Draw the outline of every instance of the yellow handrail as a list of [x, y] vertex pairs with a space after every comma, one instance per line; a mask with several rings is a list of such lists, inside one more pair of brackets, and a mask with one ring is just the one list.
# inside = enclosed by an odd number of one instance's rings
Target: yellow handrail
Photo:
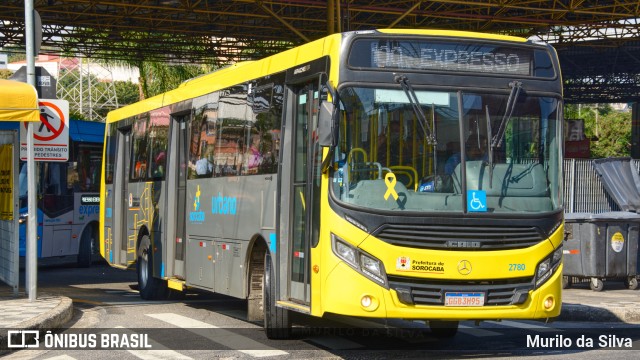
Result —
[[414, 167], [408, 166], [403, 166], [397, 165], [399, 166], [392, 166], [388, 168], [391, 170], [395, 173], [403, 174], [407, 175], [410, 181], [407, 185], [407, 187], [409, 187], [413, 185], [414, 189], [414, 191], [417, 191], [418, 185], [418, 176], [417, 172]]

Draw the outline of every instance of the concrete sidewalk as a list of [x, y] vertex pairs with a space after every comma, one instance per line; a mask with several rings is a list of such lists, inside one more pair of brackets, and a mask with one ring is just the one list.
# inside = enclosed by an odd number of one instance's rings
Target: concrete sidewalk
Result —
[[61, 328], [73, 317], [73, 307], [72, 300], [68, 297], [45, 294], [39, 295], [35, 301], [31, 302], [26, 294], [19, 294], [16, 296], [0, 293], [0, 354], [6, 350], [7, 342], [7, 335], [9, 330], [32, 330]]
[[632, 290], [625, 288], [623, 282], [611, 280], [612, 281], [605, 281], [604, 290], [599, 292], [590, 290], [588, 282], [578, 284], [574, 284], [571, 288], [563, 290], [563, 303], [561, 317], [557, 320], [564, 321], [614, 322], [623, 322], [636, 324], [640, 324], [640, 290]]

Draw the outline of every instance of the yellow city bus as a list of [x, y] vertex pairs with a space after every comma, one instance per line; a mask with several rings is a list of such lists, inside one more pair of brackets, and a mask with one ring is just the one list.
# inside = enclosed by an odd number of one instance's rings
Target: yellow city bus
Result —
[[454, 336], [461, 320], [506, 319], [549, 319], [559, 316], [561, 304], [563, 218], [562, 199], [562, 85], [557, 56], [552, 47], [520, 38], [468, 32], [388, 29], [335, 34], [257, 61], [239, 63], [188, 81], [171, 91], [110, 112], [107, 121], [101, 193], [101, 253], [113, 267], [137, 269], [141, 297], [155, 300], [193, 287], [248, 300], [248, 320], [263, 321], [268, 338], [285, 338], [290, 335], [292, 311], [318, 317], [333, 315], [380, 319], [395, 318], [427, 321], [436, 336]]

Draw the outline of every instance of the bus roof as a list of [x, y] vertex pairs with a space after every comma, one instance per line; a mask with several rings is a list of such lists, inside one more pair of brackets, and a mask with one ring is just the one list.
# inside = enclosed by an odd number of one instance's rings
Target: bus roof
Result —
[[[107, 123], [111, 123], [185, 100], [194, 98], [266, 75], [283, 71], [297, 64], [301, 64], [315, 60], [332, 51], [336, 51], [341, 34], [335, 34], [256, 61], [241, 62], [193, 79], [186, 81], [177, 88], [130, 105], [111, 111], [107, 116]], [[233, 71], [241, 68], [243, 71]]]
[[[69, 123], [69, 136], [71, 140], [81, 142], [89, 142], [104, 143], [104, 138], [105, 124], [101, 122], [95, 122], [71, 119]], [[18, 130], [20, 122], [0, 122], [0, 130]]]
[[[186, 81], [177, 88], [133, 104], [128, 105], [112, 111], [107, 115], [107, 123], [115, 122], [156, 109], [207, 94], [234, 85], [270, 74], [280, 72], [299, 64], [303, 64], [338, 51], [343, 33], [337, 33], [296, 47], [260, 60], [242, 62], [225, 67], [218, 70]], [[480, 33], [465, 31], [413, 29], [381, 29], [379, 30], [361, 31], [357, 33], [364, 34], [369, 33], [374, 34], [378, 33], [398, 35], [421, 35], [439, 37], [454, 37], [515, 42], [522, 43], [528, 39], [517, 37], [485, 33]], [[243, 71], [233, 71], [241, 68]]]

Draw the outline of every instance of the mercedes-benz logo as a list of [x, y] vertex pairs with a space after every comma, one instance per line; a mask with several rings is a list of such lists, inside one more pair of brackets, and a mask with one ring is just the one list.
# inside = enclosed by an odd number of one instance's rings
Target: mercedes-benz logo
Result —
[[472, 267], [471, 263], [467, 260], [462, 260], [458, 263], [457, 268], [458, 272], [462, 275], [468, 275], [472, 271]]

